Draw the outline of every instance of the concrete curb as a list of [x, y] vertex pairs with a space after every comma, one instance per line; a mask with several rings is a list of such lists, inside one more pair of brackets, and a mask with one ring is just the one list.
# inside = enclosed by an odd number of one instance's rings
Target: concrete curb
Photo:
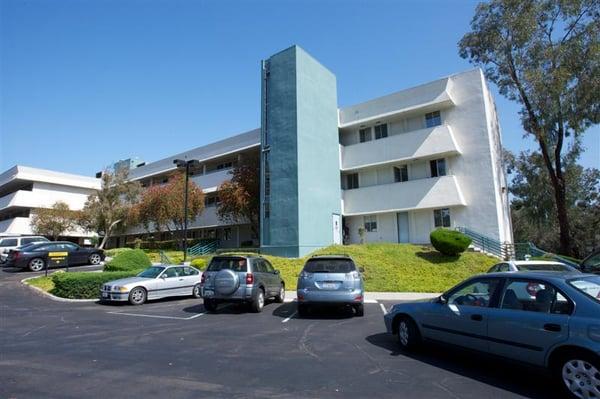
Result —
[[41, 276], [31, 276], [33, 277], [28, 277], [20, 281], [23, 285], [38, 292], [52, 300], [59, 302], [83, 303], [96, 302], [99, 300], [97, 299], [76, 299], [62, 298], [45, 291], [38, 287], [28, 284], [27, 281]]
[[[398, 301], [411, 301], [436, 298], [440, 296], [440, 293], [426, 293], [404, 292], [365, 292], [365, 302], [369, 303], [369, 302], [373, 303], [377, 301], [383, 300]], [[296, 291], [286, 291], [286, 299], [296, 300]]]

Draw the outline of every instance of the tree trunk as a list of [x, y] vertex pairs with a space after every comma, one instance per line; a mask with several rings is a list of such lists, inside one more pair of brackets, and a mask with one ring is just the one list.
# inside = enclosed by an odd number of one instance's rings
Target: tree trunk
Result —
[[555, 196], [557, 215], [559, 224], [560, 250], [561, 254], [571, 256], [573, 255], [572, 250], [570, 230], [570, 225], [567, 211], [566, 200], [566, 192], [564, 183], [564, 179], [557, 179], [556, 182], [552, 180]]
[[110, 237], [110, 233], [113, 227], [121, 221], [120, 219], [111, 223], [106, 230], [106, 231], [101, 243], [100, 244], [99, 249], [103, 249], [107, 242], [109, 237]]

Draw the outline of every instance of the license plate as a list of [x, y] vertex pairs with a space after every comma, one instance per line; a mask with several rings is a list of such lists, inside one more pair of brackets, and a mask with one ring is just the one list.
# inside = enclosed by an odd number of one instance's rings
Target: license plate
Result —
[[337, 284], [335, 283], [323, 283], [322, 285], [323, 289], [337, 289]]
[[108, 296], [108, 293], [104, 292], [103, 291], [101, 295], [103, 299], [104, 298], [108, 298], [109, 294]]
[[210, 290], [204, 290], [203, 295], [205, 297], [215, 296], [214, 295], [214, 291]]

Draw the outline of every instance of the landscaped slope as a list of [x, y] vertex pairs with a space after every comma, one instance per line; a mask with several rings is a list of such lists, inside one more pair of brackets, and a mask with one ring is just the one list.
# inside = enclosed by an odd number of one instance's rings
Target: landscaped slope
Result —
[[[377, 243], [361, 245], [331, 246], [315, 252], [314, 254], [346, 254], [352, 256], [359, 266], [365, 269], [364, 275], [366, 291], [433, 292], [442, 292], [468, 277], [480, 273], [486, 272], [498, 259], [473, 252], [466, 252], [456, 257], [442, 255], [431, 247], [408, 244]], [[282, 258], [264, 255], [276, 268], [280, 270], [288, 289], [295, 289], [298, 276], [306, 258], [294, 259]]]

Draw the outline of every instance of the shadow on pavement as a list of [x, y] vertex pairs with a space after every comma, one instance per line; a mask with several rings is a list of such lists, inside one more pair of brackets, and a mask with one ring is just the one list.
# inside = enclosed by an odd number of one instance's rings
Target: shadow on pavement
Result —
[[558, 387], [550, 379], [549, 375], [544, 370], [486, 355], [455, 347], [434, 343], [428, 343], [414, 352], [404, 352], [399, 348], [396, 337], [386, 333], [380, 333], [366, 337], [366, 341], [390, 352], [390, 356], [402, 356], [490, 385], [530, 398], [561, 398]]
[[[335, 305], [329, 306], [311, 306], [308, 314], [302, 317], [297, 314], [293, 318], [299, 319], [322, 320], [335, 320], [351, 318], [354, 316], [354, 311], [351, 306]], [[286, 303], [279, 306], [272, 312], [273, 315], [278, 317], [285, 318], [289, 317], [297, 311], [297, 302], [292, 302], [290, 303]]]

